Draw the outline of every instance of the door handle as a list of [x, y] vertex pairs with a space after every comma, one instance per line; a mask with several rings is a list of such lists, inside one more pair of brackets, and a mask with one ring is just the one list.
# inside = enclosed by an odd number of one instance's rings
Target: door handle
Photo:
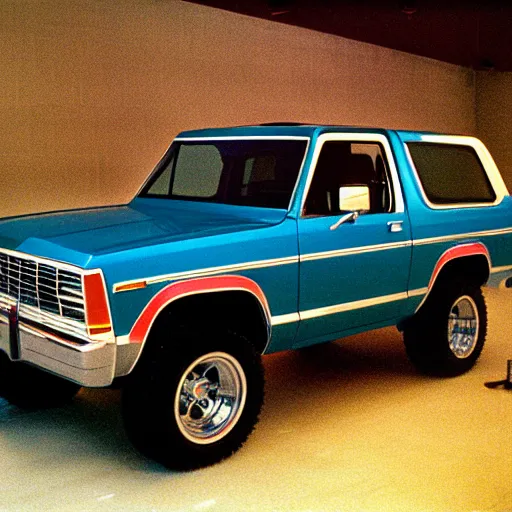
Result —
[[387, 223], [387, 224], [389, 231], [393, 233], [401, 232], [403, 229], [403, 225], [402, 227], [403, 221], [391, 221]]
[[332, 231], [336, 230], [340, 225], [346, 222], [354, 222], [358, 219], [359, 215], [359, 212], [355, 211], [354, 212], [350, 212], [342, 216], [335, 224], [331, 225], [329, 229]]

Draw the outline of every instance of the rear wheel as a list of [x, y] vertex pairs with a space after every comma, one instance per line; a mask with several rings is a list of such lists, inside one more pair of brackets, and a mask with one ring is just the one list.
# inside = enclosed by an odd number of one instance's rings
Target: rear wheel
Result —
[[33, 409], [64, 406], [72, 400], [81, 388], [81, 386], [22, 362], [11, 362], [5, 353], [0, 352], [0, 396], [12, 404], [22, 408]]
[[480, 287], [471, 283], [456, 282], [448, 283], [438, 284], [428, 298], [426, 302], [406, 327], [404, 331], [404, 341], [407, 353], [410, 359], [420, 371], [427, 374], [442, 376], [455, 376], [465, 373], [474, 366], [484, 346], [487, 329], [487, 313], [485, 301]]
[[216, 463], [239, 449], [254, 428], [263, 403], [263, 371], [260, 358], [246, 338], [225, 330], [215, 336], [197, 333], [184, 333], [171, 344], [164, 340], [149, 347], [123, 390], [122, 408], [126, 431], [133, 444], [144, 454], [173, 469], [193, 469]]

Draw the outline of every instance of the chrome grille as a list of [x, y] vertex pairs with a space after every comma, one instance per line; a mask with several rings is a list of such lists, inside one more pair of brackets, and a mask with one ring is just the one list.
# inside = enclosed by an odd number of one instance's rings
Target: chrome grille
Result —
[[0, 293], [19, 301], [20, 305], [26, 305], [38, 309], [42, 312], [52, 313], [63, 318], [85, 323], [84, 301], [81, 274], [36, 261], [0, 252]]

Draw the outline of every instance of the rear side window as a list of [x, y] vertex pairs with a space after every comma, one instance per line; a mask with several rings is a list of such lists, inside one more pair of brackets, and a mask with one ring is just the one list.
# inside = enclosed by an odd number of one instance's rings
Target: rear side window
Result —
[[495, 201], [496, 196], [485, 171], [474, 149], [469, 146], [445, 144], [423, 143], [409, 143], [408, 148], [425, 193], [430, 202], [440, 205], [458, 203], [491, 203]]

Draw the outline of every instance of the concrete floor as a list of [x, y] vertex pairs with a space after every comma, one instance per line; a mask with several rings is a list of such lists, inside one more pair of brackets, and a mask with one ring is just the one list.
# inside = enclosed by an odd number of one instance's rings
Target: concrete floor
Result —
[[267, 387], [266, 405], [257, 429], [240, 453], [217, 466], [185, 474], [169, 472], [134, 452], [125, 437], [119, 415], [119, 391], [82, 390], [71, 407], [41, 412], [25, 412], [0, 401], [0, 511], [263, 511], [512, 511], [512, 391], [486, 389], [483, 382], [504, 379], [507, 358], [512, 358], [512, 291], [487, 291], [490, 319], [488, 344], [477, 367], [466, 376], [439, 381], [417, 375], [406, 359], [399, 334], [391, 328], [300, 352], [289, 352], [266, 357]]

